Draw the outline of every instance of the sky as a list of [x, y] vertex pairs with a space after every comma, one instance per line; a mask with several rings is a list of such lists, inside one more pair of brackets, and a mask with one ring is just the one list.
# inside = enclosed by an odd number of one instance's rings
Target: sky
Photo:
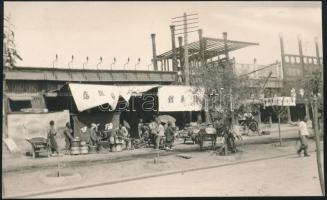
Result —
[[[203, 32], [203, 36], [207, 37], [222, 38], [222, 32], [228, 32], [228, 39], [233, 40], [259, 43], [259, 46], [253, 46], [238, 50], [230, 54], [240, 63], [252, 63], [255, 57], [258, 64], [270, 64], [280, 59], [279, 33], [283, 33], [285, 52], [289, 53], [298, 54], [297, 36], [301, 36], [304, 54], [315, 56], [314, 38], [317, 37], [321, 55], [322, 57], [322, 25], [321, 2], [294, 1], [290, 2], [210, 2], [201, 1], [183, 2], [171, 2], [4, 2], [4, 15], [9, 17], [14, 30], [17, 49], [23, 60], [18, 62], [18, 66], [35, 67], [51, 67], [56, 54], [58, 54], [57, 68], [67, 68], [72, 55], [74, 56], [73, 68], [82, 68], [82, 64], [89, 56], [89, 61], [85, 68], [95, 69], [100, 57], [104, 58], [100, 68], [109, 69], [114, 57], [118, 60], [112, 69], [121, 69], [130, 57], [130, 62], [126, 65], [126, 69], [134, 69], [137, 59], [142, 59], [137, 69], [147, 69], [151, 63], [152, 53], [151, 33], [156, 33], [157, 54], [163, 53], [171, 49], [171, 36], [170, 32], [171, 18], [183, 15], [183, 13], [198, 13], [199, 25]], [[198, 40], [198, 33], [189, 33], [189, 42]]]

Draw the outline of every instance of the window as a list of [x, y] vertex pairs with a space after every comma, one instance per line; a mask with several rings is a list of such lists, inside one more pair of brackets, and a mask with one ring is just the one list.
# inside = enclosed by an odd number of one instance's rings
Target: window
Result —
[[11, 111], [14, 112], [18, 112], [22, 110], [20, 109], [32, 108], [31, 100], [11, 100], [10, 98], [9, 102]]
[[300, 57], [295, 57], [296, 63], [300, 63]]
[[313, 58], [313, 63], [316, 64], [317, 64], [317, 59], [315, 58]]

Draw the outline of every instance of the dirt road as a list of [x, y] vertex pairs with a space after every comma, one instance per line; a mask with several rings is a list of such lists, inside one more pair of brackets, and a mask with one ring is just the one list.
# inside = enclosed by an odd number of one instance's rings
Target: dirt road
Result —
[[202, 170], [146, 179], [96, 187], [40, 196], [34, 196], [44, 198], [57, 197], [57, 198], [74, 197], [152, 197], [209, 196], [320, 196], [321, 194], [317, 172], [313, 166], [316, 162], [314, 153], [311, 157], [304, 157], [300, 158], [295, 155], [280, 158], [229, 166], [225, 166], [212, 169]]

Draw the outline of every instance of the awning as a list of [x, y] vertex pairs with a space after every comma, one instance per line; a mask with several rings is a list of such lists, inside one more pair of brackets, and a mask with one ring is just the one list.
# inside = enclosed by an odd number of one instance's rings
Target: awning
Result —
[[203, 109], [204, 92], [204, 88], [187, 86], [173, 86], [170, 85], [166, 86], [161, 86], [158, 90], [159, 108], [159, 112], [182, 111], [199, 111]]
[[74, 99], [76, 105], [79, 112], [101, 105], [108, 103], [113, 111], [116, 107], [120, 96], [122, 97], [128, 102], [130, 98], [133, 94], [143, 93], [153, 88], [158, 87], [158, 85], [126, 85], [122, 86], [110, 85], [83, 84], [82, 84], [70, 83], [69, 86], [72, 95]]

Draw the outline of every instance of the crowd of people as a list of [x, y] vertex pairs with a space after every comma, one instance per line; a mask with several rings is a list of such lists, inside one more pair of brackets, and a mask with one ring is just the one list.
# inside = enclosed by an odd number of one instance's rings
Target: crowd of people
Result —
[[[97, 150], [103, 143], [107, 143], [112, 145], [119, 141], [123, 141], [126, 145], [125, 150], [130, 150], [132, 147], [134, 150], [134, 144], [137, 141], [143, 141], [148, 147], [152, 146], [157, 149], [162, 148], [169, 150], [173, 150], [173, 146], [175, 137], [175, 129], [172, 122], [167, 122], [165, 123], [160, 121], [157, 116], [153, 116], [149, 124], [143, 122], [143, 119], [140, 119], [138, 125], [138, 138], [131, 138], [130, 129], [123, 125], [124, 124], [119, 124], [119, 127], [115, 129], [114, 128], [112, 123], [105, 124], [103, 132], [98, 130], [99, 124], [91, 123], [89, 127], [85, 126], [80, 129], [79, 140], [84, 142], [89, 146], [95, 146]], [[52, 154], [59, 154], [58, 144], [55, 138], [57, 132], [54, 121], [50, 121], [50, 126], [47, 137], [48, 141]], [[76, 137], [74, 137], [73, 130], [71, 125], [68, 121], [63, 132], [65, 139], [65, 154], [70, 154], [70, 150], [73, 142]]]
[[173, 128], [173, 123], [169, 121], [165, 123], [165, 122], [160, 121], [158, 117], [154, 116], [151, 120], [149, 124], [147, 125], [143, 123], [143, 119], [140, 119], [140, 121], [138, 125], [138, 129], [139, 137], [140, 138], [146, 143], [146, 146], [150, 146], [153, 145], [155, 149], [164, 148], [167, 150], [173, 150], [173, 145], [175, 137], [175, 132], [176, 130], [174, 126]]

